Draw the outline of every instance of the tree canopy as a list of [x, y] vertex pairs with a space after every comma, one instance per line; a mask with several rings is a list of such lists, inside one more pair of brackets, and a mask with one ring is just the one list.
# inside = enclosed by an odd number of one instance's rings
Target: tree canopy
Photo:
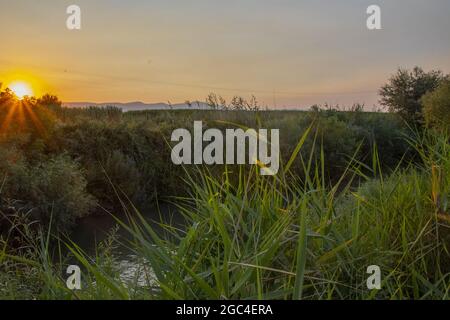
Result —
[[398, 69], [397, 71], [379, 91], [381, 98], [380, 102], [383, 106], [388, 107], [391, 112], [398, 112], [407, 122], [414, 124], [422, 124], [424, 119], [423, 116], [423, 108], [421, 98], [428, 92], [434, 91], [448, 76], [444, 76], [442, 72], [434, 70], [425, 73], [420, 67], [416, 67], [411, 71], [404, 69]]

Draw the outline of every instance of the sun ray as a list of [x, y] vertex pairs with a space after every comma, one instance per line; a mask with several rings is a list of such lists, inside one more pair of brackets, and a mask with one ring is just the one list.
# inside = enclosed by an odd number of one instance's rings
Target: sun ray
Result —
[[17, 106], [17, 102], [11, 102], [6, 105], [6, 109], [7, 107], [9, 109], [7, 114], [2, 123], [0, 129], [2, 133], [6, 133], [8, 130], [10, 126], [12, 120], [16, 112]]
[[33, 110], [33, 106], [27, 101], [24, 101], [25, 109], [25, 110], [27, 114], [31, 120], [35, 128], [38, 132], [41, 135], [45, 135], [47, 131], [45, 127], [42, 123], [41, 121], [36, 115]]

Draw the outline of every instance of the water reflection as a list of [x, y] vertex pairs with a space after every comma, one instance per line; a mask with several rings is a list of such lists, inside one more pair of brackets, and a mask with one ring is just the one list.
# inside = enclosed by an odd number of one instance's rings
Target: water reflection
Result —
[[[71, 234], [71, 240], [75, 243], [89, 256], [93, 258], [103, 245], [111, 238], [111, 234], [114, 234], [114, 245], [112, 254], [114, 258], [115, 268], [120, 272], [120, 277], [124, 284], [132, 287], [136, 285], [140, 287], [153, 287], [155, 284], [155, 276], [151, 269], [149, 262], [140, 257], [126, 245], [133, 239], [131, 234], [125, 228], [120, 225], [114, 217], [119, 219], [124, 222], [128, 221], [127, 216], [123, 213], [113, 215], [105, 212], [99, 212], [98, 214], [92, 215], [79, 220], [76, 227]], [[157, 207], [150, 208], [142, 212], [146, 220], [154, 229], [158, 234], [163, 234], [163, 230], [160, 225], [162, 223], [181, 228], [184, 226], [184, 220], [181, 214], [172, 206], [163, 204]]]

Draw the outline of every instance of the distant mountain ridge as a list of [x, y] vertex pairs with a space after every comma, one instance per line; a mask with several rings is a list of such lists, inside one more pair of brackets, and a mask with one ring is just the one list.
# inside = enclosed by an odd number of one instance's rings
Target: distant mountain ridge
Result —
[[186, 103], [180, 103], [171, 105], [167, 103], [146, 103], [138, 101], [124, 103], [116, 102], [92, 103], [94, 102], [63, 102], [63, 107], [76, 108], [81, 108], [88, 107], [92, 106], [97, 107], [114, 106], [120, 108], [125, 112], [131, 111], [154, 110], [168, 110], [172, 109], [177, 110], [191, 109], [200, 110], [208, 110], [212, 108], [204, 102], [195, 101], [190, 103], [190, 106]]

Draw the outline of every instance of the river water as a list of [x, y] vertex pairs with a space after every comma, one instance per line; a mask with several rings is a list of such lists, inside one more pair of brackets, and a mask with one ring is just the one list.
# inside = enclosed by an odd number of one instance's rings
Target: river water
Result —
[[[116, 267], [120, 272], [121, 279], [125, 282], [134, 282], [142, 286], [148, 286], [154, 277], [148, 262], [136, 256], [134, 252], [125, 246], [118, 243], [127, 243], [128, 240], [132, 240], [132, 236], [126, 229], [121, 226], [111, 214], [102, 212], [80, 219], [76, 227], [71, 234], [71, 240], [79, 246], [88, 256], [95, 257], [99, 244], [107, 240], [113, 231], [117, 242], [112, 253], [116, 262]], [[161, 222], [180, 228], [184, 228], [184, 220], [181, 214], [176, 211], [173, 206], [165, 205], [159, 205], [161, 206], [149, 208], [141, 212], [146, 221], [151, 225], [156, 232], [162, 234]], [[114, 216], [122, 221], [127, 221], [125, 214], [121, 213]]]

